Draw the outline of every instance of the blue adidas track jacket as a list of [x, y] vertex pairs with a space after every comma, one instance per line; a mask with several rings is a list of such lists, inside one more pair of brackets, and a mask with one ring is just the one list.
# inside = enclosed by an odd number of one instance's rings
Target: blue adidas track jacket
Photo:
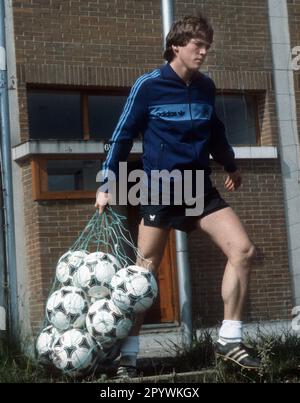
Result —
[[168, 63], [160, 68], [138, 78], [132, 88], [116, 128], [110, 140], [110, 148], [103, 166], [104, 181], [107, 179], [107, 171], [111, 170], [118, 176], [118, 161], [126, 161], [134, 140], [141, 132], [143, 136], [143, 164], [144, 170], [149, 176], [151, 170], [196, 169], [203, 169], [205, 173], [205, 193], [209, 190], [211, 184], [209, 177], [211, 170], [209, 166], [209, 154], [211, 154], [214, 160], [223, 165], [226, 172], [234, 172], [237, 168], [234, 161], [234, 153], [226, 138], [224, 125], [217, 117], [214, 106], [215, 100], [215, 86], [212, 80], [200, 72], [196, 74], [188, 85], [179, 77]]

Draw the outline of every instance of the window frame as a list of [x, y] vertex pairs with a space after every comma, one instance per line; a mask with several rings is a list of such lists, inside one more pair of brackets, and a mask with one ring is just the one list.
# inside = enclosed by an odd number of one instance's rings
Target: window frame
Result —
[[[74, 141], [79, 140], [94, 140], [90, 136], [89, 121], [88, 98], [91, 95], [99, 95], [103, 96], [107, 95], [124, 96], [128, 96], [130, 91], [130, 87], [93, 87], [79, 86], [44, 84], [36, 84], [28, 83], [26, 88], [27, 92], [36, 90], [41, 91], [48, 91], [57, 92], [64, 91], [75, 92], [80, 93], [81, 105], [81, 114], [82, 134], [82, 138], [78, 139], [74, 139]], [[29, 133], [29, 139], [39, 141], [47, 139], [34, 139], [30, 137], [30, 131]], [[28, 115], [28, 123], [29, 121], [29, 113]]]
[[[34, 90], [60, 92], [61, 91], [72, 91], [80, 93], [81, 100], [82, 138], [78, 140], [90, 141], [88, 140], [95, 140], [90, 137], [88, 102], [88, 97], [91, 95], [97, 95], [106, 96], [104, 95], [128, 96], [130, 91], [131, 87], [97, 87], [93, 86], [89, 87], [83, 86], [79, 86], [60, 84], [62, 85], [27, 83], [27, 91]], [[216, 95], [248, 95], [254, 97], [255, 103], [255, 116], [256, 138], [255, 146], [261, 146], [261, 134], [259, 120], [259, 107], [258, 102], [260, 96], [264, 95], [265, 91], [259, 90], [238, 90], [233, 89], [229, 90], [225, 89], [226, 90], [217, 89]], [[246, 144], [234, 144], [234, 146], [250, 146]], [[106, 140], [103, 137], [102, 140]], [[40, 139], [34, 139], [38, 141]]]
[[[96, 154], [89, 154], [87, 155], [83, 154], [61, 155], [46, 154], [40, 155], [32, 155], [30, 161], [32, 177], [32, 196], [34, 201], [59, 200], [77, 200], [87, 199], [85, 200], [95, 199], [96, 190], [77, 190], [55, 191], [48, 191], [47, 161], [52, 160], [99, 160], [99, 170], [101, 169], [102, 163], [106, 156], [107, 155], [98, 153]], [[128, 157], [127, 161], [133, 161], [137, 159], [137, 154], [133, 154]]]
[[255, 121], [256, 137], [256, 141], [255, 145], [239, 144], [233, 144], [234, 147], [247, 147], [251, 146], [251, 147], [255, 146], [259, 147], [262, 143], [261, 138], [261, 133], [259, 121], [259, 104], [258, 106], [259, 97], [265, 94], [265, 91], [261, 90], [225, 90], [217, 89], [216, 94], [217, 95], [240, 95], [251, 96], [254, 98], [255, 102], [254, 109], [255, 107]]
[[90, 199], [94, 199], [96, 190], [78, 190], [56, 191], [48, 191], [48, 184], [47, 161], [52, 160], [95, 160], [99, 159], [99, 171], [101, 167], [101, 158], [99, 158], [99, 152], [98, 154], [80, 155], [64, 155], [56, 156], [44, 154], [43, 156], [32, 156], [30, 161], [32, 174], [32, 195], [34, 201], [51, 200], [63, 200]]

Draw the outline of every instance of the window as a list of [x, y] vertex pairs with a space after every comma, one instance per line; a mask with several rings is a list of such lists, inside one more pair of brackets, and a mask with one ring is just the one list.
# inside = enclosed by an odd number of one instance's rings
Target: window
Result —
[[102, 162], [96, 154], [94, 157], [85, 157], [85, 160], [81, 157], [72, 156], [72, 160], [65, 157], [49, 157], [45, 156], [33, 157], [31, 164], [32, 165], [33, 187], [33, 196], [34, 200], [61, 199], [70, 199], [95, 198], [95, 193], [99, 185], [96, 181], [96, 176], [102, 166]]
[[68, 140], [109, 139], [114, 131], [126, 101], [129, 89], [83, 90], [68, 90], [28, 88], [27, 95], [29, 128], [30, 138], [42, 140], [48, 139], [63, 140]]
[[88, 98], [89, 122], [90, 138], [94, 139], [103, 138], [110, 138], [118, 122], [118, 120], [122, 112], [124, 106], [126, 102], [126, 96], [116, 95], [89, 95]]
[[44, 91], [34, 90], [29, 92], [28, 93], [28, 103], [29, 125], [30, 137], [33, 139], [59, 139], [63, 140], [78, 139], [82, 138], [81, 100], [80, 92], [75, 92], [63, 91], [59, 92], [53, 91]]
[[[98, 90], [35, 88], [28, 88], [28, 106], [30, 137], [34, 139], [53, 139], [57, 140], [86, 139], [106, 139], [110, 138], [116, 126], [125, 104], [129, 89], [112, 89]], [[48, 156], [34, 157], [32, 161], [33, 176], [34, 180], [33, 192], [35, 200], [94, 198], [97, 187], [96, 175], [102, 164], [96, 151], [94, 157], [73, 156], [69, 158]], [[227, 93], [223, 92], [216, 97], [216, 110], [219, 117], [224, 123], [229, 142], [233, 145], [259, 145], [258, 94]]]
[[101, 167], [100, 164], [98, 160], [48, 160], [46, 165], [48, 180], [48, 191], [66, 191], [89, 190], [93, 190], [97, 189], [96, 176]]
[[258, 145], [258, 118], [256, 95], [234, 94], [221, 94], [216, 96], [216, 111], [218, 116], [225, 126], [227, 137], [231, 145], [241, 145], [245, 146], [250, 145]]
[[[116, 126], [125, 104], [129, 89], [80, 90], [61, 90], [28, 88], [28, 110], [30, 138], [35, 139], [75, 140], [102, 139], [106, 140], [110, 138]], [[216, 96], [216, 110], [219, 117], [225, 125], [228, 139], [232, 145], [255, 145], [259, 144], [257, 98], [255, 94], [223, 93]]]
[[[97, 181], [97, 175], [102, 168], [104, 158], [99, 158], [99, 154], [85, 156], [79, 155], [73, 155], [69, 157], [48, 155], [39, 155], [33, 156], [31, 160], [32, 182], [33, 200], [48, 200], [79, 199], [94, 199], [96, 191], [101, 184]], [[141, 169], [140, 160], [133, 156], [129, 156], [127, 168], [128, 173], [134, 169]], [[127, 184], [129, 189], [131, 184]]]

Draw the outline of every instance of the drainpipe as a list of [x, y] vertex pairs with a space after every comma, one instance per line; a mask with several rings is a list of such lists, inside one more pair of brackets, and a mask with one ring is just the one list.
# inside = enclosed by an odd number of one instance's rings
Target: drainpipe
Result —
[[[181, 334], [183, 347], [188, 349], [191, 345], [192, 341], [192, 297], [191, 286], [190, 271], [188, 255], [188, 245], [186, 232], [175, 230], [176, 242], [177, 270], [179, 291], [180, 316], [181, 324]], [[165, 39], [169, 31], [174, 20], [174, 0], [161, 0], [164, 47], [165, 45]]]
[[279, 150], [283, 185], [288, 246], [289, 266], [292, 279], [294, 304], [300, 306], [300, 184], [300, 166], [299, 143], [295, 94], [294, 75], [291, 60], [291, 46], [289, 28], [288, 9], [286, 0], [268, 0], [268, 9], [273, 61], [273, 72], [279, 136]]
[[6, 258], [5, 249], [4, 228], [3, 205], [2, 191], [1, 164], [1, 158], [0, 161], [0, 192], [1, 190], [0, 199], [0, 341], [5, 338], [6, 332], [5, 334], [6, 328], [6, 289], [5, 285], [6, 281]]
[[0, 112], [1, 134], [1, 154], [2, 184], [3, 188], [2, 191], [4, 207], [5, 227], [6, 260], [8, 287], [8, 300], [10, 341], [11, 339], [18, 344], [18, 333], [19, 329], [18, 310], [18, 300], [15, 249], [14, 216], [13, 203], [12, 174], [11, 149], [9, 119], [8, 98], [7, 71], [5, 39], [5, 7], [4, 0], [0, 0]]

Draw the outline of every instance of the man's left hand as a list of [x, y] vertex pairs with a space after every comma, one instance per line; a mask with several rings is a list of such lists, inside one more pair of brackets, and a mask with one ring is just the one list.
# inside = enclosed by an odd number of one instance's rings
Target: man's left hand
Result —
[[236, 190], [240, 187], [242, 182], [242, 178], [240, 173], [239, 170], [234, 171], [236, 172], [230, 173], [229, 172], [228, 176], [225, 181], [225, 188], [229, 191], [231, 192]]

